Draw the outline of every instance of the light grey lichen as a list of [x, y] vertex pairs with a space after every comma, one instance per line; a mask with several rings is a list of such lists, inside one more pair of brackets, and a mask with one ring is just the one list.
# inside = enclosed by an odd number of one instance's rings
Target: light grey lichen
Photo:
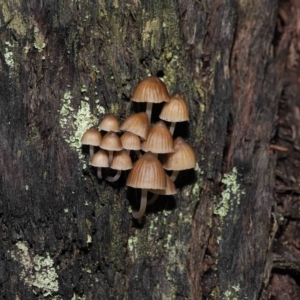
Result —
[[37, 255], [34, 257], [33, 262], [34, 262], [35, 278], [33, 285], [41, 289], [43, 294], [45, 297], [49, 296], [58, 291], [59, 288], [58, 283], [58, 276], [54, 267], [54, 263], [52, 259], [50, 257], [48, 252], [46, 257], [45, 257]]
[[[70, 91], [66, 91], [61, 101], [62, 105], [60, 112], [60, 125], [63, 131], [63, 137], [68, 144], [76, 151], [80, 159], [83, 160], [83, 156], [81, 150], [81, 138], [85, 131], [91, 127], [97, 125], [98, 121], [97, 117], [91, 113], [89, 104], [87, 101], [90, 99], [86, 96], [84, 96], [77, 111], [72, 107], [71, 102], [72, 96]], [[99, 113], [105, 113], [105, 109], [98, 104], [97, 109]], [[86, 92], [86, 88], [84, 86], [83, 91]], [[84, 163], [83, 168], [87, 167]]]

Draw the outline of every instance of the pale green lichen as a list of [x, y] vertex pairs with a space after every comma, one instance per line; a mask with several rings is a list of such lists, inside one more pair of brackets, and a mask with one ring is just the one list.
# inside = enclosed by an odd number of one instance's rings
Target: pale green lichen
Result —
[[230, 290], [227, 290], [223, 293], [224, 295], [223, 299], [226, 300], [236, 300], [240, 299], [238, 294], [240, 290], [240, 286], [238, 283], [236, 286], [232, 286]]
[[[230, 173], [224, 174], [223, 178], [221, 182], [225, 185], [225, 189], [222, 191], [221, 196], [221, 200], [215, 205], [214, 210], [214, 214], [219, 216], [220, 217], [220, 221], [221, 227], [222, 227], [225, 218], [229, 212], [233, 207], [233, 205], [239, 205], [241, 196], [245, 193], [244, 190], [241, 189], [240, 184], [238, 181], [238, 173], [236, 168], [234, 167]], [[221, 238], [221, 234], [217, 239], [219, 242]], [[220, 228], [221, 232], [222, 228]]]
[[[19, 262], [21, 265], [19, 276], [29, 287], [34, 286], [40, 288], [44, 297], [51, 296], [57, 292], [58, 292], [58, 276], [54, 267], [54, 262], [50, 257], [48, 252], [45, 257], [37, 255], [32, 259], [32, 252], [29, 248], [27, 242], [19, 241], [15, 245], [11, 252], [11, 256], [14, 260]], [[50, 299], [59, 299], [58, 296], [54, 296]]]
[[54, 267], [54, 263], [52, 259], [50, 257], [48, 252], [46, 257], [36, 255], [33, 260], [34, 264], [35, 276], [35, 281], [33, 282], [33, 286], [35, 286], [39, 288], [42, 292], [45, 297], [52, 295], [52, 294], [57, 292], [59, 288], [58, 285], [58, 279], [57, 281], [58, 275]]
[[238, 182], [238, 173], [236, 168], [234, 167], [230, 173], [226, 174], [224, 174], [224, 176], [221, 182], [227, 187], [222, 191], [221, 197], [221, 201], [215, 206], [214, 210], [214, 214], [218, 215], [220, 217], [221, 221], [221, 223], [228, 213], [230, 208], [230, 205], [236, 202], [239, 206], [241, 194], [244, 194], [244, 191], [240, 189], [240, 185]]
[[44, 49], [46, 45], [45, 41], [45, 37], [44, 36], [39, 29], [38, 25], [36, 24], [35, 23], [34, 30], [34, 36], [35, 40], [34, 43], [34, 47], [39, 51], [37, 52], [42, 52]]
[[[62, 101], [62, 106], [60, 112], [60, 125], [63, 130], [63, 136], [65, 140], [78, 154], [79, 158], [83, 160], [84, 156], [82, 155], [81, 148], [81, 138], [85, 131], [91, 127], [97, 125], [98, 121], [97, 117], [91, 113], [89, 102], [82, 100], [80, 106], [77, 111], [72, 107], [71, 102], [72, 96], [70, 91], [66, 91], [61, 101]], [[101, 113], [105, 113], [105, 109], [98, 105], [97, 110]], [[87, 96], [84, 97], [88, 100], [90, 99]], [[86, 166], [83, 161], [83, 168]]]
[[13, 52], [9, 50], [11, 49], [9, 48], [13, 47], [13, 44], [7, 41], [6, 43], [5, 41], [5, 45], [8, 47], [5, 47], [4, 52], [5, 50], [4, 54], [4, 58], [6, 63], [9, 67], [13, 67], [14, 65], [14, 63]]

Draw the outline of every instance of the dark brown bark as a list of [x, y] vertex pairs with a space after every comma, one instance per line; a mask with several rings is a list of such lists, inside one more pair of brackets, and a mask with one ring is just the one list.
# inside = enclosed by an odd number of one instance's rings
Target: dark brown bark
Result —
[[[0, 286], [2, 299], [183, 299], [258, 299], [263, 296], [268, 284], [272, 267], [271, 247], [275, 223], [273, 191], [276, 156], [268, 151], [275, 133], [279, 96], [282, 86], [281, 80], [287, 48], [279, 37], [279, 45], [274, 45], [278, 1], [194, 1], [190, 0], [144, 1], [4, 1], [0, 9], [0, 150], [0, 199], [1, 235]], [[150, 74], [162, 76], [171, 94], [182, 92], [190, 107], [190, 123], [176, 129], [175, 135], [183, 135], [196, 150], [198, 164], [195, 170], [182, 173], [177, 180], [178, 194], [174, 197], [161, 197], [147, 212], [143, 225], [132, 220], [130, 209], [137, 206], [136, 191], [126, 188], [124, 174], [117, 183], [111, 184], [97, 179], [95, 170], [88, 166], [88, 150], [80, 147], [79, 140], [84, 130], [93, 125], [107, 113], [113, 113], [121, 122], [135, 110], [144, 108], [130, 104], [130, 96], [137, 83]]]

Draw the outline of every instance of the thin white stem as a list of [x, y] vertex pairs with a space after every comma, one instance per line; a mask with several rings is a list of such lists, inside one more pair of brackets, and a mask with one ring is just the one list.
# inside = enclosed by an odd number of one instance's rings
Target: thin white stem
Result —
[[151, 119], [152, 109], [153, 103], [149, 102], [147, 102], [146, 112], [148, 116], [149, 122], [151, 125]]
[[138, 219], [140, 219], [144, 214], [146, 209], [147, 203], [147, 194], [148, 190], [146, 189], [142, 189], [141, 199], [140, 206], [140, 207], [139, 211], [133, 211], [132, 214], [133, 218]]
[[91, 160], [94, 154], [94, 146], [90, 145], [89, 146], [89, 154]]
[[113, 157], [113, 151], [109, 151], [109, 167], [111, 165]]
[[152, 204], [156, 201], [159, 196], [159, 194], [154, 194], [151, 199], [150, 198], [147, 202], [147, 206]]
[[100, 179], [102, 179], [102, 174], [101, 167], [97, 167], [97, 177]]
[[135, 152], [138, 158], [140, 158], [142, 155], [140, 151], [141, 150], [135, 150]]
[[175, 181], [179, 173], [179, 171], [173, 171], [172, 175], [170, 176], [172, 177], [170, 177], [173, 182]]
[[106, 180], [110, 182], [114, 182], [118, 180], [119, 179], [121, 174], [121, 170], [118, 170], [115, 176], [111, 177], [109, 176], [105, 177]]
[[174, 133], [175, 128], [176, 124], [176, 122], [171, 122], [170, 129], [169, 129], [171, 134], [173, 135]]

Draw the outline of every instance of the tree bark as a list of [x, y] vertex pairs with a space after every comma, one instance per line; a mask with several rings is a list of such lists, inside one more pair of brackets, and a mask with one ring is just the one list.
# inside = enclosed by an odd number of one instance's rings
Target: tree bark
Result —
[[[283, 69], [284, 47], [276, 54], [273, 50], [278, 1], [195, 1], [191, 0], [103, 1], [27, 1], [5, 0], [0, 5], [0, 135], [1, 139], [0, 171], [1, 262], [0, 283], [2, 299], [259, 299], [267, 286], [272, 265], [271, 251], [274, 201], [272, 196], [276, 156], [268, 151], [274, 134], [278, 107], [278, 96], [282, 87], [280, 76]], [[115, 115], [121, 123], [134, 111], [144, 109], [143, 105], [133, 105], [130, 100], [134, 87], [149, 74], [162, 77], [171, 95], [180, 92], [187, 101], [190, 111], [190, 123], [175, 130], [175, 135], [185, 137], [197, 153], [197, 165], [195, 170], [181, 173], [177, 181], [178, 194], [174, 197], [160, 197], [153, 206], [148, 208], [144, 222], [140, 224], [132, 219], [130, 211], [138, 205], [136, 191], [125, 186], [125, 174], [114, 184], [97, 180], [96, 170], [88, 166], [88, 151], [80, 146], [80, 139], [85, 130], [94, 125], [108, 113]]]

